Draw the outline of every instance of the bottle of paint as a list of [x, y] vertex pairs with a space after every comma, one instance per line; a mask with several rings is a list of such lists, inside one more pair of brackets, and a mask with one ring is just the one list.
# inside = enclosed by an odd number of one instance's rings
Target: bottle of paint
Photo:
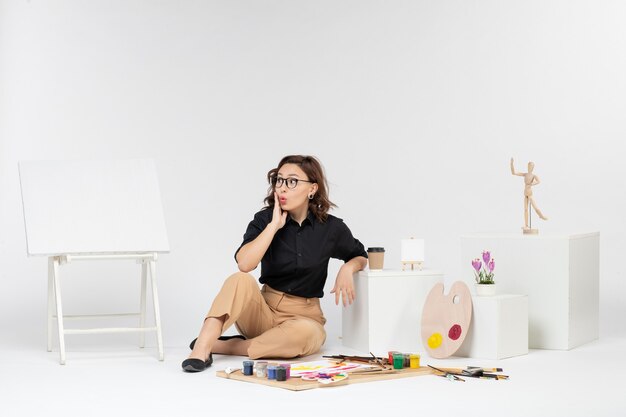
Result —
[[411, 354], [410, 357], [410, 368], [415, 369], [420, 367], [420, 355], [418, 354]]
[[243, 362], [243, 374], [248, 376], [253, 375], [254, 371], [254, 361], [246, 360], [244, 361]]
[[395, 351], [388, 351], [388, 359], [389, 365], [393, 365], [394, 357], [393, 355], [401, 352]]
[[287, 373], [286, 368], [280, 365], [276, 367], [275, 371], [276, 381], [286, 381], [287, 379]]
[[274, 364], [269, 364], [267, 368], [267, 378], [270, 380], [275, 380], [276, 378], [276, 370], [277, 366]]
[[291, 364], [289, 363], [281, 363], [280, 366], [284, 367], [286, 370], [286, 379], [290, 379], [290, 374]]
[[393, 355], [393, 368], [396, 369], [403, 369], [404, 363], [404, 354], [399, 352], [395, 352]]
[[260, 378], [264, 378], [267, 377], [267, 370], [268, 362], [266, 361], [257, 361], [255, 366], [255, 370], [256, 376]]
[[409, 368], [410, 366], [410, 354], [404, 354], [404, 368]]

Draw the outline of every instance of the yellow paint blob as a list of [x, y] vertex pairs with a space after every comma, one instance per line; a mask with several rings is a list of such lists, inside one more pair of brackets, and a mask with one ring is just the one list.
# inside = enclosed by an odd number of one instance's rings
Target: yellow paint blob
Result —
[[441, 344], [443, 339], [440, 333], [433, 333], [429, 338], [427, 342], [428, 346], [432, 349], [434, 349], [438, 348]]

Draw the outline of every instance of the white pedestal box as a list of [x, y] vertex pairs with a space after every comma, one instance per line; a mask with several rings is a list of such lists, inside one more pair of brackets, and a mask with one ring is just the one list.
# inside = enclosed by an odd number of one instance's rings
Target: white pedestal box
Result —
[[473, 307], [472, 318], [468, 333], [461, 347], [457, 352], [456, 356], [487, 359], [500, 359], [527, 354], [528, 350], [528, 297], [523, 295], [498, 295], [494, 296], [472, 296]]
[[422, 310], [426, 297], [435, 284], [443, 281], [443, 274], [438, 271], [429, 270], [417, 271], [407, 271], [391, 270], [373, 271], [365, 270], [354, 275], [356, 299], [353, 304], [342, 309], [342, 340], [344, 345], [365, 353], [371, 352], [378, 356], [386, 356], [388, 351], [417, 352], [423, 351], [420, 332]]
[[528, 295], [529, 315], [529, 347], [543, 349], [560, 349], [567, 350], [598, 338], [599, 330], [599, 232], [570, 235], [524, 235], [520, 234], [481, 234], [461, 237], [462, 269], [467, 271], [467, 284], [473, 285], [473, 272], [470, 260], [481, 257], [482, 250], [489, 250], [495, 261], [495, 279], [498, 293], [521, 294]]

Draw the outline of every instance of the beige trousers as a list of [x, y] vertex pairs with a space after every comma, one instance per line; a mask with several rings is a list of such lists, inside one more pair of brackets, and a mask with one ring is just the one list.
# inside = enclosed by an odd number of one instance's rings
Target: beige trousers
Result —
[[266, 285], [260, 289], [255, 278], [248, 273], [238, 272], [227, 278], [212, 305], [207, 317], [226, 317], [222, 332], [234, 324], [242, 335], [252, 341], [247, 353], [251, 359], [268, 358], [291, 358], [308, 355], [318, 352], [326, 339], [326, 333], [324, 329], [325, 320], [320, 305], [319, 298], [305, 298], [291, 295], [273, 289]]

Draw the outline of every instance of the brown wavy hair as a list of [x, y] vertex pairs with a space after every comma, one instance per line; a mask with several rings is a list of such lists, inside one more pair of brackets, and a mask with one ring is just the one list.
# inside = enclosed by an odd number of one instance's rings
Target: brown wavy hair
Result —
[[270, 185], [268, 189], [268, 194], [264, 201], [266, 207], [273, 208], [275, 203], [274, 198], [274, 188], [272, 185], [272, 181], [277, 175], [281, 167], [286, 164], [294, 164], [299, 166], [307, 176], [308, 180], [318, 185], [318, 189], [313, 198], [309, 202], [308, 208], [320, 222], [325, 222], [328, 216], [329, 209], [337, 206], [329, 200], [328, 193], [328, 185], [322, 165], [316, 157], [303, 155], [290, 155], [282, 158], [277, 167], [270, 170], [267, 174], [267, 179]]

